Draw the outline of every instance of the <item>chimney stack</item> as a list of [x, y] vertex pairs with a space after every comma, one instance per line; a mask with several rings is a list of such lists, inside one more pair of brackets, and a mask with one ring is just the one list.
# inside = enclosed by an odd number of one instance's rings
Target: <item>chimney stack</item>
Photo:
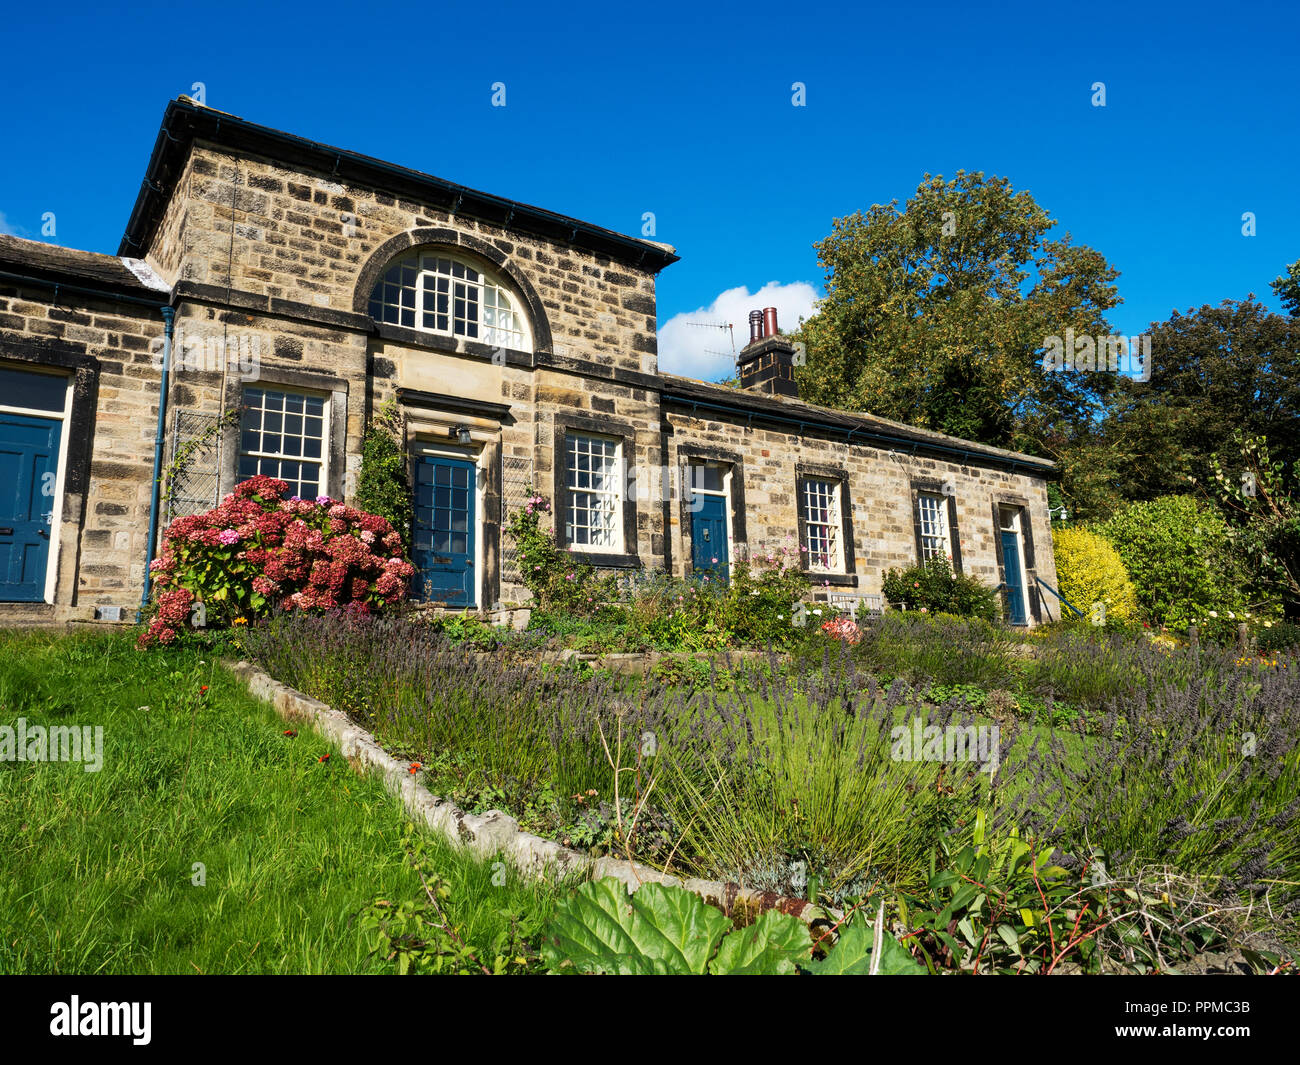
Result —
[[798, 392], [793, 373], [794, 346], [779, 334], [776, 307], [750, 311], [750, 342], [738, 355], [738, 368], [741, 387], [750, 390], [797, 398]]

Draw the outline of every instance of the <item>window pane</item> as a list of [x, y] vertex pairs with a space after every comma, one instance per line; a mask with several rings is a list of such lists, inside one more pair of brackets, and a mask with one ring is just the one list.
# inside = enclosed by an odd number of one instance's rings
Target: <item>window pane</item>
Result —
[[482, 340], [491, 345], [522, 349], [529, 346], [522, 320], [508, 291], [473, 267], [446, 257], [427, 254], [413, 254], [389, 268], [371, 294], [369, 309], [371, 316], [382, 322], [420, 328], [425, 331]]
[[290, 494], [313, 500], [320, 492], [323, 465], [325, 421], [323, 416], [325, 400], [321, 397], [268, 389], [246, 388], [244, 392], [244, 412], [241, 419], [241, 453], [238, 469], [241, 480], [259, 473], [284, 480], [290, 485]]
[[840, 536], [839, 497], [840, 485], [838, 481], [810, 478], [805, 481], [802, 502], [805, 531], [805, 544], [807, 561], [810, 568], [829, 571], [838, 571], [842, 569], [842, 563], [839, 540]]
[[618, 475], [619, 444], [616, 440], [570, 433], [566, 440], [566, 453], [568, 484], [570, 491], [569, 506], [566, 518], [568, 539], [572, 544], [616, 550], [620, 543], [619, 514], [622, 501]]
[[722, 492], [724, 483], [724, 471], [721, 466], [714, 464], [698, 464], [692, 467], [693, 487], [706, 492]]

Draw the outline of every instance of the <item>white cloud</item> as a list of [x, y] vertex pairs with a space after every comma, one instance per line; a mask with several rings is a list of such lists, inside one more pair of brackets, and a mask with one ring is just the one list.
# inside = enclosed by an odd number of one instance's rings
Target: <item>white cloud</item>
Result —
[[[658, 334], [660, 371], [705, 380], [718, 380], [734, 373], [734, 362], [730, 356], [733, 331], [737, 351], [744, 347], [749, 337], [748, 315], [751, 310], [775, 307], [778, 313], [778, 325], [783, 331], [790, 332], [797, 328], [800, 318], [810, 318], [818, 294], [814, 286], [806, 282], [782, 284], [773, 280], [752, 295], [745, 285], [724, 291], [709, 306], [678, 314], [666, 322]], [[731, 331], [703, 326], [727, 323], [733, 327]]]
[[9, 223], [4, 213], [0, 211], [0, 234], [9, 235], [20, 236], [24, 235], [23, 231], [18, 227]]

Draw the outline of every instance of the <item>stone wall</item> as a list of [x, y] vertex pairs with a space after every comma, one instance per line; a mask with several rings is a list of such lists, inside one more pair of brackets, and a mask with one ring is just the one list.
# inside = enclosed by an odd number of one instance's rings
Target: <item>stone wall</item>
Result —
[[66, 294], [54, 303], [49, 289], [0, 283], [0, 359], [17, 370], [31, 364], [57, 367], [75, 378], [62, 507], [55, 510], [58, 525], [51, 559], [57, 573], [54, 604], [0, 604], [0, 621], [93, 619], [96, 604], [131, 606], [139, 602], [144, 574], [157, 404], [157, 373], [152, 364], [151, 347], [164, 332], [160, 313], [146, 306]]
[[270, 160], [235, 155], [220, 146], [197, 142], [146, 260], [163, 276], [336, 311], [363, 313], [375, 271], [403, 249], [401, 235], [420, 230], [446, 230], [465, 238], [463, 249], [472, 254], [478, 249], [503, 257], [511, 270], [526, 278], [544, 309], [547, 329], [538, 350], [651, 374], [657, 372], [654, 275], [580, 249], [537, 239], [369, 188], [340, 184], [325, 174], [292, 169]]
[[[1035, 476], [844, 442], [809, 427], [803, 434], [760, 426], [749, 427], [743, 419], [707, 419], [676, 408], [667, 410], [669, 463], [680, 468], [690, 455], [737, 453], [743, 460], [744, 536], [735, 547], [756, 557], [785, 546], [799, 550], [796, 486], [798, 464], [847, 472], [852, 519], [854, 591], [879, 595], [886, 570], [914, 565], [917, 560], [912, 482], [953, 486], [956, 509], [956, 527], [963, 571], [993, 586], [999, 583], [994, 507], [1000, 502], [1025, 506], [1031, 517], [1029, 534], [1037, 575], [1055, 586], [1056, 578], [1047, 511], [1046, 482]], [[676, 505], [671, 508], [671, 548], [677, 572], [686, 573], [691, 555], [689, 517]]]

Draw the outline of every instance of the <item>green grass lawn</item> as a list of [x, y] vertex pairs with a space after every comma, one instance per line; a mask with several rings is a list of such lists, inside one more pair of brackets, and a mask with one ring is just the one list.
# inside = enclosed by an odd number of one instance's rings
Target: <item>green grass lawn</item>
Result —
[[[393, 963], [371, 955], [356, 918], [376, 897], [414, 901], [423, 890], [402, 849], [404, 811], [376, 780], [356, 775], [326, 741], [307, 730], [288, 738], [282, 721], [200, 650], [136, 651], [129, 633], [70, 635], [0, 630], [0, 724], [103, 726], [102, 770], [88, 773], [81, 763], [0, 761], [0, 973], [253, 973], [394, 972]], [[516, 916], [528, 927], [551, 911], [557, 888], [509, 876], [494, 887], [494, 869], [435, 842], [430, 854], [452, 893], [444, 906], [451, 922], [489, 965]], [[207, 883], [195, 884], [197, 862]]]

